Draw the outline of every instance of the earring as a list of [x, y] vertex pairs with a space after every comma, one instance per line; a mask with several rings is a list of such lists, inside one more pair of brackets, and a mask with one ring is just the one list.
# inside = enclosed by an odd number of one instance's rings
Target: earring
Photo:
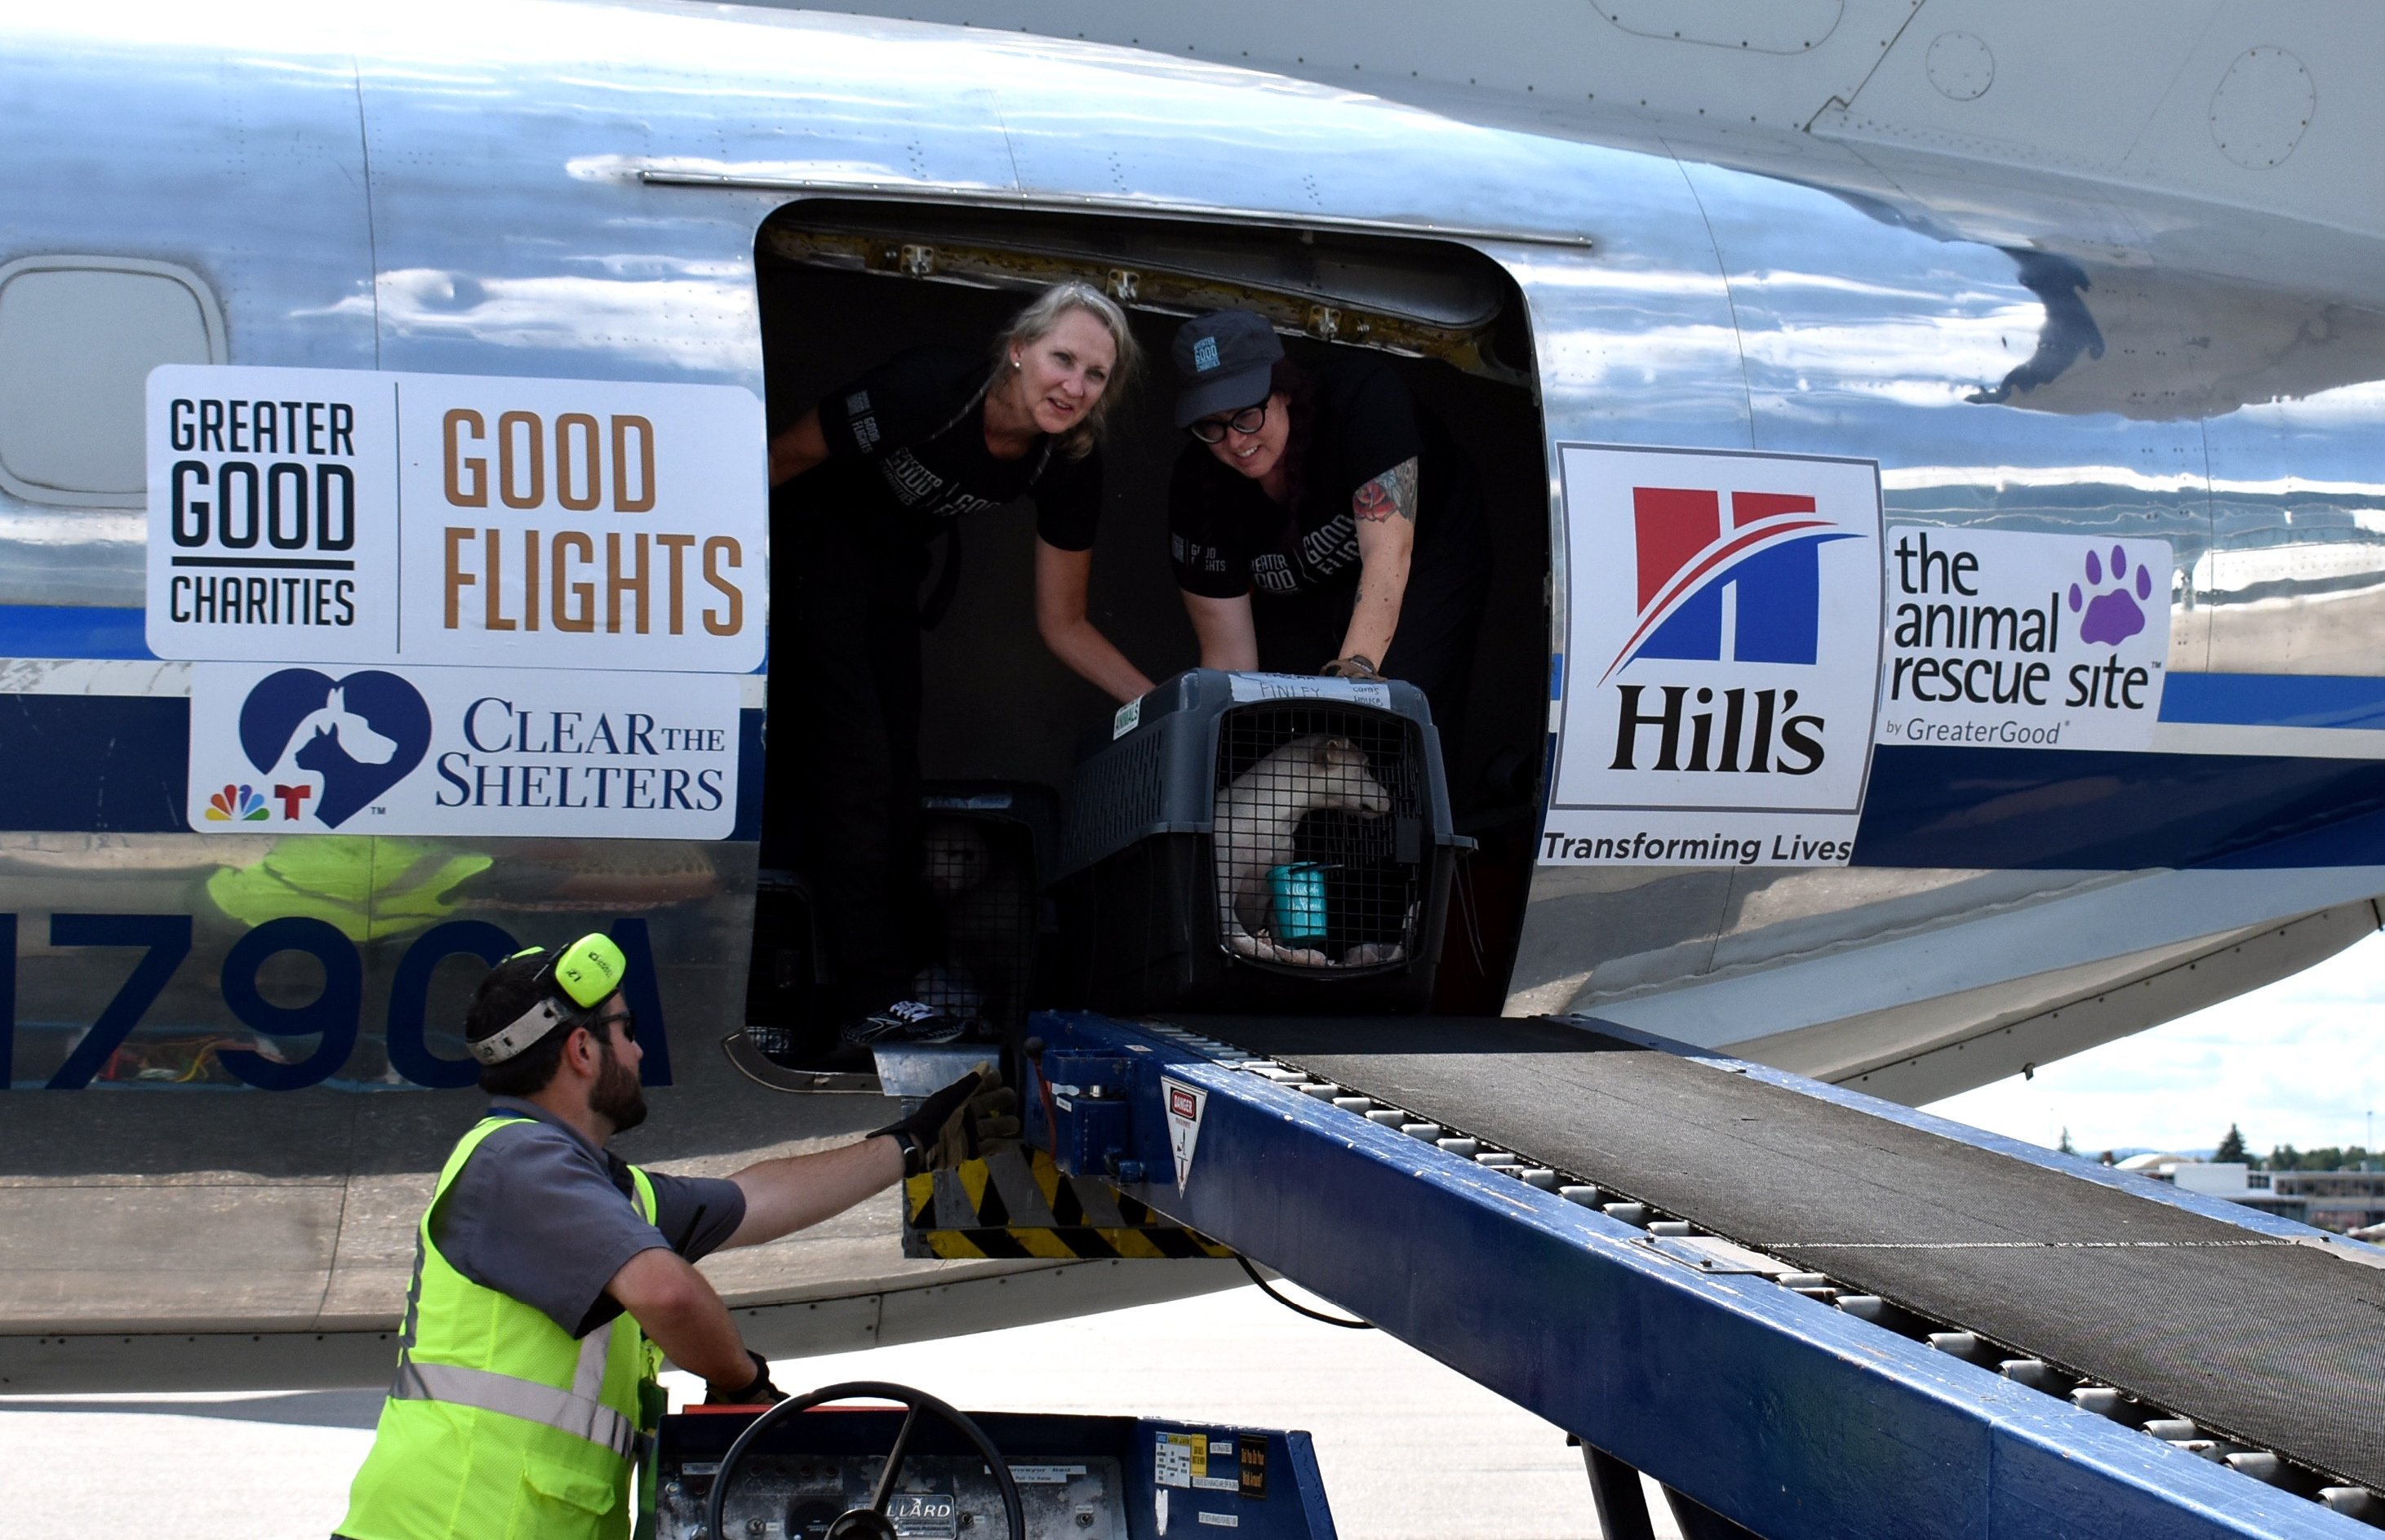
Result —
[[1021, 361], [1018, 355], [1014, 354], [1010, 361], [1011, 366], [1015, 371], [1022, 367]]

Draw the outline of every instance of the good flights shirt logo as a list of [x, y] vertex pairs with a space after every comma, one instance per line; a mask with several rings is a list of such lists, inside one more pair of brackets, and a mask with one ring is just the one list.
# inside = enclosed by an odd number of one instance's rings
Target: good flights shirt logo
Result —
[[193, 669], [188, 825], [201, 833], [316, 833], [725, 838], [734, 826], [740, 737], [741, 682], [728, 676], [526, 670], [497, 677], [485, 669], [360, 670], [341, 674], [310, 668], [202, 663]]
[[1568, 688], [1562, 698], [1557, 793], [1542, 851], [1543, 860], [1621, 864], [1815, 863], [1847, 860], [1865, 785], [1879, 653], [1879, 520], [1877, 472], [1873, 463], [1802, 457], [1566, 446], [1562, 453], [1569, 538]]
[[2095, 536], [1899, 527], [1889, 531], [1887, 640], [1879, 740], [1887, 743], [2055, 749], [2147, 750], [2158, 721], [2169, 644], [2172, 553], [2167, 541]]

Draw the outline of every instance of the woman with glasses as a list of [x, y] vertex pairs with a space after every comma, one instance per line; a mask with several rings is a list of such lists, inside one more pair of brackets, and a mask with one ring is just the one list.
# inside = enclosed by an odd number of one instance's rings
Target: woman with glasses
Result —
[[1405, 679], [1425, 691], [1447, 751], [1457, 736], [1491, 565], [1474, 468], [1440, 423], [1417, 403], [1397, 373], [1377, 354], [1345, 350], [1312, 371], [1290, 360], [1268, 323], [1252, 312], [1221, 309], [1180, 328], [1172, 350], [1180, 384], [1175, 420], [1193, 440], [1178, 458], [1169, 492], [1171, 555], [1205, 667]]
[[791, 866], [798, 824], [818, 911], [836, 964], [844, 1043], [951, 1040], [972, 1025], [959, 1013], [916, 1000], [914, 939], [926, 909], [919, 876], [920, 592], [933, 538], [960, 516], [1029, 499], [1035, 504], [1034, 616], [1043, 644], [1070, 669], [1122, 702], [1150, 691], [1153, 684], [1088, 618], [1087, 593], [1103, 484], [1098, 439], [1138, 360], [1124, 312], [1100, 291], [1072, 281], [1051, 287], [1013, 318], [990, 350], [925, 347], [904, 353], [830, 393], [769, 443], [772, 485], [790, 483], [787, 505], [775, 512], [774, 629], [769, 709], [772, 774], [803, 776], [793, 795], [769, 797], [765, 863]]

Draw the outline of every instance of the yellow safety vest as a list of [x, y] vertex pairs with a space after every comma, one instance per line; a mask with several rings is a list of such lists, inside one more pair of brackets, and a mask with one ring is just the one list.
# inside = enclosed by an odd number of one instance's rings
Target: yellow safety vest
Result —
[[[479, 1144], [497, 1129], [533, 1119], [492, 1114], [466, 1135], [449, 1157], [421, 1223], [396, 1375], [339, 1533], [352, 1540], [616, 1540], [630, 1534], [630, 1474], [649, 1446], [663, 1399], [656, 1379], [661, 1358], [628, 1313], [576, 1340], [542, 1310], [471, 1281], [447, 1262], [431, 1238], [430, 1215]], [[637, 1212], [651, 1222], [656, 1199], [648, 1174], [632, 1166]]]

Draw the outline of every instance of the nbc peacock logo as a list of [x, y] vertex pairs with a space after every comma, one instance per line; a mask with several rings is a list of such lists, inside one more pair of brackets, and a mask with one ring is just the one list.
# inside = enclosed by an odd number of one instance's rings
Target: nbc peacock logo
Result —
[[211, 822], [260, 822], [269, 820], [270, 813], [264, 800], [252, 786], [228, 784], [209, 796], [204, 818]]

